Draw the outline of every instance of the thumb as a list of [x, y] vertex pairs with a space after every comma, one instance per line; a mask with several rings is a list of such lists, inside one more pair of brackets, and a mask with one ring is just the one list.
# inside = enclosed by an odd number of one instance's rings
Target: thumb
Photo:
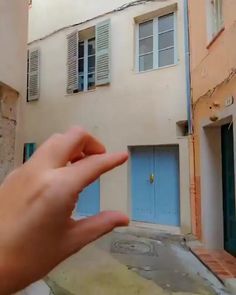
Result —
[[105, 211], [95, 216], [91, 217], [82, 220], [76, 221], [71, 232], [71, 238], [73, 246], [74, 252], [76, 252], [91, 242], [112, 231], [115, 227], [124, 226], [128, 226], [129, 222], [129, 218], [125, 214], [115, 211]]

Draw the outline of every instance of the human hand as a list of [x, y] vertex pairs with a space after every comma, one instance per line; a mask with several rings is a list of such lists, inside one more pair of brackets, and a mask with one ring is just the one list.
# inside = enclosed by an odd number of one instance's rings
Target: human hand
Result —
[[92, 241], [107, 233], [117, 226], [127, 226], [129, 221], [128, 217], [121, 213], [115, 212], [103, 212], [96, 216], [78, 221], [72, 220], [71, 215], [77, 201], [78, 193], [102, 174], [125, 162], [128, 157], [127, 153], [107, 154], [103, 145], [97, 140], [82, 129], [76, 127], [63, 134], [55, 134], [38, 149], [28, 162], [10, 174], [0, 187], [0, 294], [10, 294], [22, 289], [37, 280], [43, 277], [59, 263]]

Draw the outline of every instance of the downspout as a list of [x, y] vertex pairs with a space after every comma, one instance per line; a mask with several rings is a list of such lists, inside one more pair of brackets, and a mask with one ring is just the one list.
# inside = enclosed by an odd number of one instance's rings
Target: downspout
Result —
[[189, 27], [189, 23], [188, 4], [188, 0], [184, 0], [184, 14], [185, 42], [185, 56], [186, 76], [186, 84], [187, 104], [187, 108], [188, 128], [188, 134], [191, 135], [193, 130], [192, 121], [192, 113], [191, 94], [191, 82], [190, 63], [190, 46]]
[[191, 81], [190, 50], [190, 37], [189, 14], [189, 0], [184, 0], [184, 22], [185, 44], [185, 63], [186, 71], [185, 69], [186, 77], [186, 85], [187, 107], [188, 130], [189, 140], [189, 159], [190, 175], [189, 173], [190, 181], [190, 186], [189, 190], [190, 194], [191, 212], [191, 220], [192, 234], [198, 236], [198, 221], [196, 203], [196, 181], [195, 166], [196, 168], [195, 161], [195, 148], [194, 139], [193, 132], [194, 134], [193, 125], [193, 115], [192, 102]]

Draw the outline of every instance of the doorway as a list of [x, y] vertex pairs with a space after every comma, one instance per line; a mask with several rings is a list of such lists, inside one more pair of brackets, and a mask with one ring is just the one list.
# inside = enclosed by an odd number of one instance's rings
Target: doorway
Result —
[[131, 148], [131, 182], [132, 204], [132, 219], [135, 221], [145, 222], [163, 225], [176, 226], [180, 226], [180, 220], [179, 171], [179, 150], [178, 146], [143, 146], [141, 147], [135, 147]]
[[226, 124], [221, 127], [221, 136], [222, 158], [222, 180], [223, 202], [223, 211], [224, 233], [224, 247], [226, 251], [235, 256], [236, 256], [236, 218], [235, 195], [235, 180], [234, 159], [234, 155], [233, 124]]

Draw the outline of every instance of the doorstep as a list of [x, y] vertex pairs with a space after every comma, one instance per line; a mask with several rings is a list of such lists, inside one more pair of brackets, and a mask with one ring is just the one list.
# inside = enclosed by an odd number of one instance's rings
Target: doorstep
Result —
[[226, 286], [233, 294], [236, 294], [236, 258], [231, 255], [228, 253], [222, 250], [208, 250], [201, 247], [197, 248], [191, 247], [192, 252], [202, 261], [202, 263], [208, 267]]

